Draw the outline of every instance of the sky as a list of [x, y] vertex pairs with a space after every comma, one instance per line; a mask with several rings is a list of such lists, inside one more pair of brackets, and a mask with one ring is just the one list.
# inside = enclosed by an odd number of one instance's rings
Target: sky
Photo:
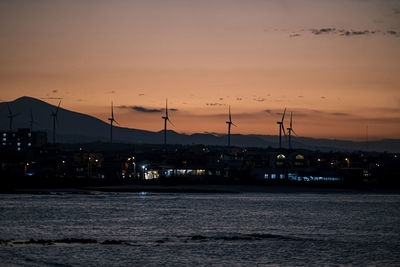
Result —
[[400, 138], [400, 0], [201, 0], [86, 1], [62, 0], [37, 1], [0, 0], [0, 101], [11, 101], [22, 96], [35, 97], [55, 105], [62, 97], [62, 107], [94, 116], [105, 121], [110, 115], [110, 105], [113, 100], [115, 117], [121, 126], [156, 131], [163, 129], [162, 113], [167, 97], [170, 117], [175, 126], [169, 125], [172, 130], [182, 133], [223, 133], [227, 132], [228, 107], [231, 106], [233, 122], [239, 127], [232, 128], [232, 133], [277, 135], [279, 129], [277, 124], [286, 106], [285, 127], [289, 127], [290, 112], [293, 112], [293, 128], [298, 136], [335, 139], [362, 140], [368, 139]]

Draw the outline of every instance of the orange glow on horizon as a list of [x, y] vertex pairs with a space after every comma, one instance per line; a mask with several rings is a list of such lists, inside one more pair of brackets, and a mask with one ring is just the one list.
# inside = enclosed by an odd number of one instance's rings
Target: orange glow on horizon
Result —
[[176, 127], [169, 128], [182, 133], [199, 133], [206, 132], [225, 133], [228, 104], [232, 107], [232, 118], [239, 127], [232, 127], [232, 133], [277, 135], [278, 131], [276, 123], [285, 107], [294, 114], [294, 127], [299, 136], [339, 139], [365, 140], [365, 126], [369, 126], [369, 139], [400, 138], [400, 15], [394, 11], [400, 9], [400, 3], [377, 1], [318, 1], [314, 0], [264, 1], [160, 1], [116, 1], [91, 2], [47, 1], [34, 2], [2, 1], [0, 5], [0, 32], [7, 41], [0, 43], [0, 101], [10, 101], [25, 95], [41, 99], [52, 104], [57, 104], [57, 97], [63, 98], [63, 108], [92, 115], [107, 122], [110, 102], [114, 100], [116, 120], [123, 126], [154, 131], [162, 130], [161, 112], [145, 112], [149, 109], [162, 109], [168, 97], [170, 107], [176, 109], [170, 116]]

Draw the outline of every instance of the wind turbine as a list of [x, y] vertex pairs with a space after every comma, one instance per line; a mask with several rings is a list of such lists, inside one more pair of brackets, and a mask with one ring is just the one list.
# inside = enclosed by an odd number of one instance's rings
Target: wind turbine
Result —
[[279, 147], [281, 150], [282, 146], [282, 129], [285, 136], [286, 135], [285, 131], [284, 126], [283, 124], [286, 111], [286, 107], [284, 110], [284, 111], [281, 121], [278, 121], [277, 123], [279, 126]]
[[33, 113], [31, 108], [30, 110], [30, 122], [29, 120], [30, 125], [30, 129], [31, 133], [33, 130], [33, 126], [35, 122], [33, 117]]
[[9, 124], [10, 132], [12, 132], [13, 126], [12, 128], [13, 118], [17, 116], [19, 114], [13, 114], [9, 104], [7, 103], [8, 110], [9, 114], [8, 116], [9, 120]]
[[111, 118], [108, 118], [108, 119], [110, 122], [110, 143], [112, 143], [113, 137], [113, 122], [114, 122], [119, 125], [119, 123], [114, 119], [113, 106], [113, 102], [111, 102]]
[[165, 116], [162, 117], [162, 118], [164, 121], [164, 142], [165, 152], [167, 152], [167, 120], [170, 124], [174, 126], [174, 125], [171, 121], [168, 116], [168, 112], [167, 99], [166, 100], [166, 105], [165, 112]]
[[294, 130], [292, 126], [292, 113], [291, 111], [290, 120], [290, 126], [291, 127], [287, 128], [288, 132], [289, 142], [289, 149], [292, 149], [291, 141], [291, 137], [292, 133], [296, 135], [297, 135]]
[[232, 122], [231, 113], [231, 109], [229, 104], [229, 120], [225, 122], [227, 123], [225, 124], [228, 124], [228, 147], [230, 147], [230, 139], [231, 125], [236, 126], [234, 127], [238, 127]]
[[53, 118], [53, 144], [55, 144], [56, 130], [56, 123], [59, 109], [61, 102], [61, 100], [60, 100], [56, 110], [54, 111], [52, 111], [51, 115]]

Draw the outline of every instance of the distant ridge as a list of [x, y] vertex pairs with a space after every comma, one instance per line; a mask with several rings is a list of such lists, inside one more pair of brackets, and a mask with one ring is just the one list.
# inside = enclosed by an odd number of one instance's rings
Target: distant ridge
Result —
[[[67, 143], [80, 143], [100, 141], [105, 142], [109, 142], [109, 124], [95, 117], [80, 113], [64, 109], [61, 105], [58, 115], [57, 138], [58, 142]], [[52, 132], [52, 122], [50, 116], [51, 112], [57, 107], [44, 101], [34, 98], [25, 96], [9, 102], [14, 114], [20, 114], [14, 118], [13, 125], [14, 130], [20, 128], [29, 128], [30, 114], [30, 109], [33, 110], [34, 119], [36, 123], [33, 127], [37, 130], [42, 130], [47, 131], [50, 137]], [[306, 138], [308, 137], [292, 137], [292, 141], [294, 148], [300, 148], [325, 151], [348, 151], [365, 150], [366, 146], [366, 142], [358, 142], [341, 140]], [[163, 144], [163, 131], [155, 132], [114, 126], [114, 142], [149, 144]], [[168, 143], [188, 145], [193, 144], [216, 145], [224, 146], [227, 142], [227, 135], [216, 135], [209, 133], [198, 133], [190, 135], [178, 133], [168, 129]], [[278, 147], [278, 136], [270, 135], [251, 135], [231, 134], [231, 143], [234, 146], [247, 147]], [[383, 139], [385, 140], [373, 141], [368, 142], [368, 147], [370, 151], [374, 151], [381, 152], [385, 151], [392, 152], [400, 152], [400, 139]], [[7, 102], [0, 102], [0, 130], [8, 130], [9, 124], [7, 117], [8, 111], [7, 106]]]

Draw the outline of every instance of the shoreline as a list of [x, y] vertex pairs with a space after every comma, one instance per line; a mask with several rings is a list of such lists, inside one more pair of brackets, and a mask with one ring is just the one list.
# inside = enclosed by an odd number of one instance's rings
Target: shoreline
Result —
[[232, 194], [255, 193], [260, 193], [297, 194], [301, 193], [310, 194], [393, 194], [400, 194], [400, 189], [376, 188], [366, 188], [362, 189], [352, 188], [327, 187], [305, 186], [271, 185], [239, 185], [200, 184], [192, 185], [148, 185], [130, 184], [128, 185], [116, 185], [94, 186], [71, 187], [59, 188], [16, 188], [1, 191], [0, 194], [55, 194], [60, 193], [69, 194], [94, 194], [92, 195], [103, 193], [139, 193], [143, 192], [150, 193], [177, 193], [210, 194]]

